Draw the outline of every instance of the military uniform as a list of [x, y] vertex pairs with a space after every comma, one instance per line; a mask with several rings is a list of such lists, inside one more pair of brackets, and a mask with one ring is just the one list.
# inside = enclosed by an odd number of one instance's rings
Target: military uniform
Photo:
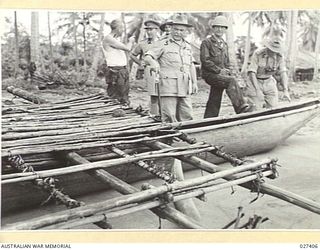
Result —
[[[168, 122], [173, 122], [187, 120], [192, 120], [192, 105], [190, 96], [192, 92], [191, 73], [191, 68], [193, 61], [191, 48], [189, 43], [184, 40], [178, 42], [173, 39], [171, 35], [162, 37], [146, 54], [150, 56], [158, 62], [160, 67], [159, 80], [160, 93], [162, 104], [163, 121]], [[149, 93], [151, 96], [158, 97], [158, 92], [156, 82], [149, 85]], [[153, 100], [157, 100], [154, 97]]]
[[251, 59], [251, 62], [248, 68], [248, 73], [251, 72], [255, 73], [257, 78], [258, 86], [263, 95], [257, 95], [257, 91], [250, 81], [247, 85], [246, 94], [255, 105], [257, 109], [262, 109], [265, 102], [267, 108], [275, 107], [278, 103], [278, 95], [277, 82], [273, 76], [277, 73], [281, 73], [287, 71], [285, 64], [284, 56], [279, 53], [272, 53], [273, 57], [268, 54], [268, 48], [264, 47], [255, 51]]
[[[157, 115], [159, 114], [157, 97], [153, 96], [150, 94], [155, 85], [155, 74], [151, 74], [150, 71], [150, 67], [149, 65], [145, 65], [144, 70], [144, 79], [146, 83], [149, 94], [151, 96], [150, 103], [150, 113], [153, 115]], [[132, 55], [137, 57], [139, 56], [141, 60], [143, 60], [145, 56], [146, 53], [154, 46], [155, 42], [156, 41], [147, 38], [139, 43], [135, 48], [132, 53]]]
[[236, 113], [241, 113], [242, 107], [246, 104], [241, 90], [237, 83], [235, 77], [228, 75], [224, 75], [220, 74], [221, 70], [229, 68], [229, 64], [228, 47], [225, 41], [216, 37], [213, 35], [201, 42], [200, 55], [202, 76], [206, 83], [211, 86], [210, 91], [209, 97], [207, 103], [204, 118], [215, 117], [219, 115], [221, 104], [223, 91], [226, 89], [226, 92], [230, 99]]

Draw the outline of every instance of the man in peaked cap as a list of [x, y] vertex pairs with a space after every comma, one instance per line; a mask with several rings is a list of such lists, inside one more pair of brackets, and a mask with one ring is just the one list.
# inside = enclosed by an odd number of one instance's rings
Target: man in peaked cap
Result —
[[139, 42], [137, 46], [135, 47], [131, 53], [131, 57], [138, 65], [143, 66], [145, 53], [152, 47], [157, 39], [160, 24], [152, 19], [149, 19], [144, 22], [144, 27], [146, 34], [146, 38]]
[[217, 16], [214, 20], [209, 23], [211, 25], [213, 32], [212, 36], [202, 41], [200, 49], [200, 55], [202, 75], [203, 79], [211, 86], [210, 92], [205, 111], [204, 118], [215, 117], [219, 115], [223, 92], [226, 88], [226, 92], [232, 103], [234, 109], [236, 113], [247, 112], [250, 108], [249, 104], [247, 104], [242, 92], [235, 77], [231, 75], [227, 43], [224, 41], [223, 36], [228, 28], [228, 24], [227, 19], [223, 16]]
[[160, 26], [160, 30], [162, 31], [162, 34], [166, 36], [170, 34], [171, 30], [171, 28], [172, 20], [170, 19], [165, 20]]
[[198, 92], [196, 73], [196, 70], [193, 61], [192, 53], [190, 45], [184, 38], [186, 31], [192, 25], [189, 25], [185, 16], [179, 14], [174, 17], [171, 24], [172, 28], [170, 35], [162, 37], [146, 54], [145, 59], [146, 63], [150, 65], [150, 70], [154, 73], [159, 74], [159, 93], [156, 83], [151, 88], [149, 93], [153, 96], [161, 98], [161, 106], [162, 120], [165, 122], [172, 122], [188, 120], [192, 120], [192, 111], [191, 94]]
[[288, 90], [288, 83], [287, 70], [285, 64], [284, 54], [284, 49], [282, 39], [279, 31], [275, 30], [271, 35], [263, 41], [263, 48], [256, 50], [252, 56], [250, 64], [248, 68], [248, 76], [249, 80], [247, 86], [246, 93], [250, 100], [255, 106], [256, 109], [262, 109], [263, 107], [270, 108], [277, 106], [278, 102], [278, 94], [277, 83], [274, 77], [273, 77], [276, 73], [280, 73], [281, 79], [281, 83], [283, 87], [284, 91], [284, 97], [291, 101], [290, 96]]
[[[136, 62], [140, 67], [144, 67], [144, 79], [147, 85], [147, 89], [149, 90], [155, 83], [155, 74], [150, 74], [150, 68], [149, 66], [145, 64], [144, 59], [146, 52], [152, 48], [152, 47], [158, 39], [159, 23], [153, 19], [149, 19], [144, 22], [144, 28], [146, 32], [146, 38], [140, 42], [138, 44], [134, 49], [131, 54], [130, 56], [132, 60]], [[155, 105], [150, 105], [150, 113], [154, 115], [159, 115], [158, 112], [158, 107]], [[156, 97], [152, 96], [151, 95], [151, 99], [150, 103], [155, 103], [157, 102]]]

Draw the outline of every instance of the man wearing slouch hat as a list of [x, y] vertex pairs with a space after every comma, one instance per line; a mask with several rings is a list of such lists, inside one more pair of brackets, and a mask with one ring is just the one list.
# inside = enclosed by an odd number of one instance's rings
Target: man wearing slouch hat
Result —
[[263, 42], [263, 48], [255, 50], [248, 68], [248, 76], [249, 80], [247, 84], [246, 93], [250, 101], [254, 104], [256, 109], [262, 109], [263, 107], [270, 108], [277, 106], [278, 102], [278, 91], [276, 79], [274, 77], [275, 73], [279, 73], [284, 92], [284, 97], [290, 101], [290, 96], [288, 90], [288, 83], [287, 70], [285, 64], [284, 53], [284, 49], [280, 30], [275, 29]]
[[193, 61], [192, 53], [190, 44], [184, 38], [187, 29], [191, 26], [184, 15], [178, 14], [173, 19], [171, 23], [172, 30], [170, 35], [162, 37], [146, 54], [145, 59], [146, 63], [150, 65], [150, 69], [153, 74], [159, 75], [159, 81], [152, 86], [149, 93], [153, 96], [160, 98], [161, 106], [162, 120], [166, 122], [172, 122], [190, 120], [192, 119], [192, 111], [191, 94], [198, 92], [196, 73], [196, 70]]

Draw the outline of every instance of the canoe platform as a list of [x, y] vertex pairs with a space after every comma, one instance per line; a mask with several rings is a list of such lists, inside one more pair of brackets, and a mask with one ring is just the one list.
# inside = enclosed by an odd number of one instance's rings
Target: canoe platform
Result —
[[[18, 221], [9, 225], [2, 225], [3, 230], [68, 229], [94, 223], [99, 228], [108, 229], [112, 228], [106, 218], [112, 218], [148, 209], [162, 218], [168, 219], [183, 228], [199, 229], [203, 228], [197, 221], [196, 209], [191, 200], [195, 198], [205, 201], [205, 194], [238, 185], [255, 192], [269, 194], [320, 215], [320, 205], [308, 199], [268, 184], [268, 179], [278, 178], [277, 159], [265, 159], [254, 161], [241, 158], [266, 151], [275, 147], [319, 114], [319, 99], [275, 109], [234, 116], [168, 124], [156, 121], [142, 110], [123, 106], [103, 94], [98, 94], [51, 103], [43, 99], [38, 98], [22, 90], [9, 87], [8, 91], [33, 103], [15, 105], [3, 103], [2, 112], [2, 173], [1, 190], [2, 217], [27, 209], [55, 202], [65, 205], [65, 210], [25, 221]], [[112, 188], [122, 194], [118, 197], [92, 204], [83, 204], [80, 196]], [[157, 177], [163, 181], [163, 185], [158, 186], [146, 185], [140, 190], [133, 187], [130, 183]], [[200, 169], [211, 174], [191, 179], [184, 179], [183, 172], [192, 168]], [[230, 167], [222, 167], [215, 164], [226, 161], [230, 163]], [[257, 228], [258, 222], [251, 222], [248, 228]]]

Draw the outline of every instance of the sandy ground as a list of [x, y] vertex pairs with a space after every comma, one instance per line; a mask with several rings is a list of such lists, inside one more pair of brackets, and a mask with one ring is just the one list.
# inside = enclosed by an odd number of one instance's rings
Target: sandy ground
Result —
[[[229, 189], [217, 191], [207, 195], [207, 202], [193, 199], [201, 215], [200, 223], [207, 229], [220, 229], [236, 217], [238, 207], [242, 205], [245, 215], [240, 222], [240, 226], [248, 221], [249, 217], [256, 215], [269, 219], [260, 225], [259, 229], [320, 229], [320, 216], [288, 203], [266, 195], [260, 196], [257, 201], [250, 203], [258, 195], [240, 187], [234, 187], [234, 190]], [[275, 157], [279, 159], [280, 168], [278, 168], [280, 176], [274, 180], [267, 180], [267, 182], [320, 203], [320, 153], [320, 117], [318, 116], [281, 145], [268, 153], [257, 155], [251, 158], [258, 159], [268, 157]], [[159, 218], [149, 211], [145, 211], [109, 220], [114, 229], [159, 229]], [[291, 87], [292, 91], [293, 101], [300, 101], [307, 98], [320, 96], [320, 83], [300, 83]], [[26, 211], [17, 215], [11, 215], [2, 219], [2, 224], [8, 223], [46, 214], [61, 210], [62, 206], [48, 206], [34, 211]], [[200, 82], [200, 93], [193, 98], [195, 118], [202, 118], [208, 93], [208, 87]], [[146, 106], [148, 102], [148, 95], [143, 90], [143, 85], [136, 84], [132, 87], [131, 98], [133, 107], [139, 104]], [[80, 199], [88, 204], [110, 198], [119, 195], [115, 192], [109, 191], [87, 196]], [[233, 112], [229, 100], [224, 96], [221, 114], [225, 115]], [[161, 229], [177, 229], [177, 226], [165, 220], [161, 220]], [[185, 173], [186, 179], [204, 175], [202, 171], [195, 170]], [[162, 185], [160, 180], [149, 180], [152, 185]], [[80, 229], [98, 229], [93, 225], [86, 225]], [[55, 93], [48, 91], [47, 95], [52, 97]], [[142, 182], [133, 184], [140, 188]]]

